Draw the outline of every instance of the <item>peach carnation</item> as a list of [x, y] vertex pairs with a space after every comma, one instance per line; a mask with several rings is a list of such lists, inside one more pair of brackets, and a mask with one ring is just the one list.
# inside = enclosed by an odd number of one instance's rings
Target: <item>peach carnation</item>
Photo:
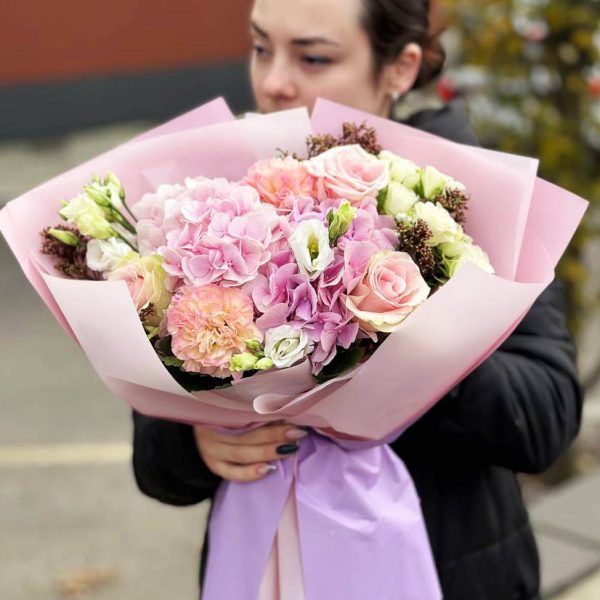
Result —
[[316, 179], [310, 175], [302, 163], [289, 156], [283, 159], [278, 158], [259, 161], [252, 165], [249, 169], [243, 183], [251, 186], [257, 190], [262, 201], [272, 205], [278, 209], [288, 211], [293, 209], [295, 197], [313, 197], [316, 190]]
[[254, 312], [252, 300], [238, 288], [227, 288], [214, 285], [205, 285], [200, 287], [183, 286], [174, 297], [167, 312], [167, 329], [172, 338], [172, 350], [175, 356], [184, 361], [183, 370], [224, 378], [233, 375], [229, 369], [230, 359], [233, 355], [247, 351], [245, 341], [252, 339], [262, 341], [262, 334], [253, 322]]

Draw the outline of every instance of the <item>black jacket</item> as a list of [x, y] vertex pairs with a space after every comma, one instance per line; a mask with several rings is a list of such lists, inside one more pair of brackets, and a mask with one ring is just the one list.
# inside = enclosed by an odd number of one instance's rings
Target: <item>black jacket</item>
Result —
[[[578, 431], [581, 417], [581, 394], [577, 379], [574, 349], [567, 333], [559, 283], [553, 283], [540, 297], [515, 331], [495, 353], [396, 441], [391, 446], [409, 469], [421, 498], [424, 515], [446, 600], [489, 600], [536, 599], [539, 592], [539, 564], [535, 542], [514, 472], [544, 472], [565, 449]], [[187, 505], [212, 497], [220, 481], [204, 465], [195, 446], [191, 427], [134, 414], [134, 472], [140, 489], [149, 496], [170, 504]], [[441, 110], [424, 111], [407, 120], [408, 124], [459, 142], [477, 144], [462, 106], [454, 103]]]

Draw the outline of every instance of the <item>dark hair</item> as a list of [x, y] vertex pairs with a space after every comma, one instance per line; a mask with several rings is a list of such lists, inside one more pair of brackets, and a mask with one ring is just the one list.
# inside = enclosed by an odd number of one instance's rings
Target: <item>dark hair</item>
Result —
[[375, 75], [379, 75], [383, 67], [397, 58], [408, 43], [415, 42], [422, 48], [423, 56], [421, 67], [413, 88], [421, 87], [438, 75], [442, 69], [446, 56], [445, 52], [438, 38], [439, 32], [431, 34], [429, 24], [429, 0], [362, 0], [363, 8], [362, 24], [369, 37], [374, 56]]

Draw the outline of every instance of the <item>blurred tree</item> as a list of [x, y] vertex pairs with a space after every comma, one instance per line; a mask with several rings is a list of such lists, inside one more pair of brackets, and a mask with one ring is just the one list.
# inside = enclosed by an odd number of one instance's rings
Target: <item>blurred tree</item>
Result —
[[[459, 93], [466, 98], [473, 123], [483, 145], [509, 152], [539, 157], [541, 176], [591, 201], [591, 209], [559, 267], [559, 276], [566, 284], [570, 323], [575, 334], [579, 332], [585, 314], [600, 305], [600, 296], [590, 283], [586, 259], [589, 243], [598, 239], [598, 207], [600, 203], [600, 0], [466, 0], [440, 0], [451, 39], [450, 63], [439, 83], [438, 92], [445, 100]], [[587, 379], [600, 379], [600, 366]]]

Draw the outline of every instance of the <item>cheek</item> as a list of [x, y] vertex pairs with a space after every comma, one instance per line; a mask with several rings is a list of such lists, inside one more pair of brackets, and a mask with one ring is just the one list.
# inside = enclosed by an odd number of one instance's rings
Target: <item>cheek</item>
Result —
[[255, 96], [259, 93], [263, 76], [261, 70], [254, 57], [250, 59], [249, 67], [250, 79], [253, 92]]
[[381, 97], [378, 90], [373, 81], [371, 70], [364, 65], [357, 65], [353, 62], [334, 69], [321, 79], [319, 88], [313, 97], [322, 96], [328, 99], [369, 113], [376, 114], [380, 112]]

